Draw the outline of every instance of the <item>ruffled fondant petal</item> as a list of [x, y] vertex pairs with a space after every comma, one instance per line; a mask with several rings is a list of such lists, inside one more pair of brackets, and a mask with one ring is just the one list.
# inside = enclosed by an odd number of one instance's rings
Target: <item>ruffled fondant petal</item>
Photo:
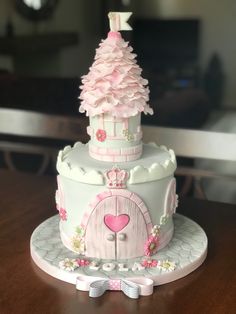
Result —
[[149, 88], [147, 87], [148, 81], [142, 78], [141, 75], [142, 69], [137, 65], [136, 56], [132, 51], [133, 51], [132, 47], [128, 46], [128, 43], [123, 40], [121, 36], [111, 37], [109, 37], [101, 42], [98, 49], [96, 49], [95, 61], [90, 68], [88, 74], [82, 77], [82, 86], [80, 86], [81, 91], [80, 98], [82, 101], [79, 109], [80, 113], [86, 111], [86, 115], [93, 116], [99, 114], [108, 112], [117, 117], [128, 117], [133, 116], [141, 112], [152, 114], [154, 113], [147, 103], [149, 99]]

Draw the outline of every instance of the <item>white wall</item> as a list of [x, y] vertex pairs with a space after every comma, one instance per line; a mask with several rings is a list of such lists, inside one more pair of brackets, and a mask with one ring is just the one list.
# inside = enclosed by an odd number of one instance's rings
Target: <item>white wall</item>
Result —
[[214, 52], [218, 53], [222, 61], [226, 79], [224, 105], [236, 108], [236, 90], [235, 86], [236, 78], [236, 63], [235, 59], [236, 55], [236, 42], [235, 38], [236, 26], [236, 0], [225, 0], [223, 1], [217, 0], [140, 0], [135, 0], [134, 5], [138, 16], [169, 18], [172, 17], [178, 18], [187, 17], [197, 17], [201, 19], [202, 23], [202, 32], [200, 52], [200, 64], [203, 70], [205, 68], [207, 63]]

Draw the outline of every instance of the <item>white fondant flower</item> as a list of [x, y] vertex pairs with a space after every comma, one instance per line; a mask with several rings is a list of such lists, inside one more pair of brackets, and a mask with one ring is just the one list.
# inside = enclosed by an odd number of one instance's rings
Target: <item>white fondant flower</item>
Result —
[[74, 251], [80, 254], [84, 254], [85, 250], [85, 247], [84, 238], [80, 236], [77, 235], [72, 238], [72, 247]]
[[158, 236], [160, 233], [160, 226], [158, 225], [154, 225], [151, 232], [152, 236]]
[[168, 215], [165, 215], [161, 216], [160, 220], [160, 224], [163, 225], [167, 223], [169, 216]]
[[177, 193], [175, 196], [175, 206], [174, 211], [175, 213], [177, 206], [178, 208], [179, 201], [179, 197]]
[[123, 131], [123, 135], [126, 136], [128, 136], [129, 132], [128, 133], [128, 129], [124, 129]]
[[133, 134], [129, 133], [128, 129], [124, 129], [126, 130], [123, 130], [123, 134], [127, 141], [131, 141], [135, 139], [134, 138]]
[[172, 262], [168, 260], [163, 260], [165, 261], [159, 261], [157, 265], [157, 269], [158, 268], [166, 272], [167, 272], [175, 270], [176, 266], [176, 263], [174, 262]]
[[59, 262], [59, 267], [64, 270], [69, 271], [71, 271], [69, 272], [76, 270], [74, 269], [78, 268], [78, 263], [77, 265], [76, 259], [72, 259], [66, 258], [65, 259]]

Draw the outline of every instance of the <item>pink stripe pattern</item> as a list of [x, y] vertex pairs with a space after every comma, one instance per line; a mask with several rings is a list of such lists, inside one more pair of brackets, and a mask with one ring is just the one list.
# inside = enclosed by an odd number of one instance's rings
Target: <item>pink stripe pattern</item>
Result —
[[89, 146], [89, 153], [91, 157], [96, 159], [98, 160], [112, 162], [123, 162], [135, 160], [139, 158], [141, 156], [142, 152], [142, 144], [139, 145], [134, 147], [120, 148], [103, 148], [95, 146], [90, 143]]

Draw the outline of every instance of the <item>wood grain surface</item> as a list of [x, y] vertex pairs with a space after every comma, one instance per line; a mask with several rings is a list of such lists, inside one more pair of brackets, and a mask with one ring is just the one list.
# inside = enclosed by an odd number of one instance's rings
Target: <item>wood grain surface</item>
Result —
[[107, 292], [101, 297], [97, 299], [89, 298], [88, 293], [76, 291], [74, 286], [51, 277], [39, 269], [30, 258], [30, 237], [34, 229], [43, 221], [56, 213], [54, 198], [56, 186], [56, 178], [9, 172], [0, 170], [0, 305], [0, 314], [43, 313], [75, 313], [90, 314], [155, 313], [215, 313], [236, 313], [236, 256], [235, 252], [236, 244], [236, 209], [234, 205], [191, 199], [180, 199], [179, 206], [177, 211], [191, 218], [201, 225], [206, 232], [209, 240], [209, 252], [206, 260], [201, 267], [186, 277], [171, 283], [154, 288], [154, 294], [148, 297], [141, 297], [137, 300], [128, 299], [122, 292]]

